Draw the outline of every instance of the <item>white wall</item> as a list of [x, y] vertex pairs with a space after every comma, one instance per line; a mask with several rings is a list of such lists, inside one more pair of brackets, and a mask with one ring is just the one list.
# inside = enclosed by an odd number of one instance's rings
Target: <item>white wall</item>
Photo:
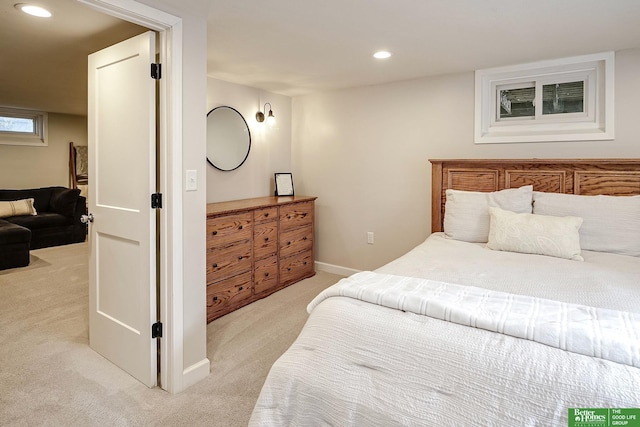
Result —
[[[182, 241], [174, 241], [171, 257], [177, 254], [182, 256], [181, 262], [172, 264], [172, 270], [167, 272], [173, 276], [174, 280], [183, 282], [174, 284], [174, 288], [183, 290], [181, 295], [173, 295], [165, 303], [173, 314], [182, 314], [183, 331], [174, 331], [177, 337], [181, 338], [182, 360], [183, 367], [182, 378], [172, 378], [176, 386], [173, 391], [178, 392], [209, 375], [209, 362], [206, 355], [206, 189], [204, 182], [206, 163], [206, 91], [207, 87], [206, 74], [206, 18], [208, 5], [201, 5], [197, 2], [180, 0], [139, 0], [137, 1], [182, 18], [182, 69], [174, 71], [181, 74], [182, 85], [183, 126], [180, 130], [182, 139], [182, 147], [176, 147], [174, 154], [182, 157], [182, 169], [176, 173], [182, 176], [170, 176], [170, 187], [181, 181], [182, 199], [181, 214], [169, 219], [176, 225], [182, 227]], [[185, 191], [185, 170], [196, 170], [199, 181], [198, 191]], [[175, 301], [182, 301], [182, 306], [176, 307]]]
[[[316, 196], [316, 261], [356, 269], [374, 269], [399, 256], [426, 238], [430, 232], [430, 195], [431, 175], [430, 158], [507, 158], [640, 157], [640, 134], [638, 124], [640, 105], [637, 100], [640, 95], [640, 49], [616, 52], [615, 108], [616, 137], [613, 141], [494, 144], [473, 144], [474, 104], [474, 73], [470, 72], [298, 97], [293, 99], [292, 163], [297, 193]], [[367, 231], [375, 232], [375, 244], [366, 244]]]
[[[272, 195], [274, 190], [274, 172], [291, 172], [291, 98], [250, 87], [227, 82], [212, 78], [207, 79], [207, 111], [219, 106], [233, 107], [242, 114], [249, 127], [251, 136], [251, 146], [248, 158], [238, 169], [231, 171], [221, 171], [208, 164], [206, 168], [207, 192], [207, 202], [215, 202]], [[256, 112], [264, 110], [264, 104], [269, 102], [276, 120], [275, 126], [268, 126], [266, 122], [258, 123], [255, 118]]]
[[[200, 184], [197, 191], [183, 193], [182, 219], [183, 237], [182, 247], [183, 255], [182, 275], [183, 281], [183, 343], [184, 347], [183, 362], [185, 374], [207, 361], [206, 342], [206, 187]], [[185, 170], [196, 170], [199, 177], [204, 177], [206, 165], [206, 126], [205, 122], [206, 106], [206, 20], [200, 17], [182, 16], [184, 33], [183, 54], [183, 139], [182, 153], [183, 167], [182, 174], [184, 191]], [[198, 381], [199, 373], [192, 381]], [[207, 374], [209, 367], [207, 363], [206, 370]]]
[[49, 186], [63, 186], [68, 187], [70, 183], [69, 174], [69, 142], [74, 142], [75, 145], [87, 145], [87, 116], [48, 113], [48, 146], [24, 146], [0, 145], [0, 188], [9, 189], [16, 189], [35, 188]]

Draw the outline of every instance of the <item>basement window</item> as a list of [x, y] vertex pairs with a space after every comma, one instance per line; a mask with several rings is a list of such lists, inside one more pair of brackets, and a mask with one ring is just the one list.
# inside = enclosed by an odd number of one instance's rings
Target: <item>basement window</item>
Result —
[[614, 138], [613, 125], [613, 52], [507, 67], [476, 71], [475, 143], [494, 143], [589, 140], [609, 140]]
[[43, 112], [24, 109], [20, 109], [4, 107], [0, 107], [0, 145], [44, 146], [48, 146], [47, 135], [47, 113]]

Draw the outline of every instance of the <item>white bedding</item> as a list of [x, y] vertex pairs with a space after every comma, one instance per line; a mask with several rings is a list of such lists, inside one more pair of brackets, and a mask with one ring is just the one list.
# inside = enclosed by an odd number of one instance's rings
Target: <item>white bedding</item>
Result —
[[640, 368], [640, 314], [567, 303], [547, 299], [496, 291], [475, 287], [411, 277], [383, 274], [365, 271], [344, 279], [319, 294], [308, 306], [309, 312], [327, 298], [342, 296], [394, 309], [428, 316], [433, 318], [529, 340], [578, 354], [596, 357]]
[[424, 242], [403, 256], [376, 270], [376, 272], [429, 279], [551, 299], [566, 302], [625, 311], [640, 312], [640, 258], [607, 253], [582, 251], [584, 262], [567, 260], [548, 256], [523, 254], [488, 250], [483, 243], [475, 244], [445, 238], [443, 233], [434, 233]]
[[[568, 409], [574, 407], [640, 407], [640, 368], [561, 350], [535, 342], [377, 305], [346, 297], [327, 298], [315, 307], [298, 339], [273, 366], [256, 405], [249, 425], [274, 426], [346, 425], [379, 426], [407, 425], [422, 426], [459, 426], [472, 425], [495, 426], [566, 426]], [[609, 309], [639, 313], [640, 307], [640, 263], [638, 258], [583, 251], [584, 262], [540, 256], [491, 251], [479, 245], [446, 239], [440, 234], [434, 234], [411, 252], [379, 269], [378, 273], [418, 277]]]

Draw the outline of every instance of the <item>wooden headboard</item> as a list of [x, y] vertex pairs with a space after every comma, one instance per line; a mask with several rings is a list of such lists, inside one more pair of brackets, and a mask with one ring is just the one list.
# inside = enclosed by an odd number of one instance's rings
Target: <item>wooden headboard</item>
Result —
[[432, 232], [442, 231], [447, 189], [488, 192], [528, 185], [533, 185], [534, 191], [554, 192], [581, 195], [612, 195], [623, 196], [640, 195], [640, 159], [444, 159], [430, 159], [432, 166]]

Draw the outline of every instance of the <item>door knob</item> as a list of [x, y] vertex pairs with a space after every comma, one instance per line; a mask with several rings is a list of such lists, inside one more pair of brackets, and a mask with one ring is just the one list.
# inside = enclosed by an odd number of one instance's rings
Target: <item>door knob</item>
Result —
[[80, 219], [82, 223], [87, 224], [91, 222], [92, 223], [94, 219], [94, 217], [92, 213], [87, 214], [89, 215], [82, 215]]

